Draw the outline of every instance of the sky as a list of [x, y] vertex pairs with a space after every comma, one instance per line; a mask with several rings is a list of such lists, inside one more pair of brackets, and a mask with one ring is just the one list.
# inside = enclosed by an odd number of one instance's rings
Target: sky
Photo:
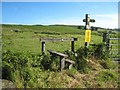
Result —
[[31, 24], [40, 24], [44, 25], [57, 24], [74, 25], [85, 25], [85, 23], [83, 21], [84, 17], [85, 19], [85, 14], [90, 14], [90, 18], [93, 19], [97, 20], [96, 21], [95, 23], [90, 23], [91, 26], [94, 26], [106, 28], [118, 28], [118, 2], [2, 2], [2, 23], [5, 24]]
[[119, 0], [2, 0], [0, 1], [9, 2], [119, 2]]

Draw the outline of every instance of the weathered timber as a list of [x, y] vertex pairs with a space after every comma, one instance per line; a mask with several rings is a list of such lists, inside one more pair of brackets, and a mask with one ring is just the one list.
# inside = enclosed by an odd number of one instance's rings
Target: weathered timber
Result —
[[71, 60], [67, 59], [64, 60], [70, 63], [75, 64], [75, 62]]
[[65, 58], [62, 58], [61, 62], [60, 60], [60, 64], [61, 70], [65, 68]]
[[[120, 46], [119, 42], [120, 38], [110, 38], [110, 36], [108, 32], [106, 33], [102, 33], [104, 34], [103, 37], [103, 42], [105, 42], [106, 46], [107, 49], [109, 54], [111, 54], [111, 56], [114, 55], [119, 55], [119, 45]], [[116, 41], [114, 40], [118, 40], [118, 43], [112, 44], [111, 45], [110, 41]], [[119, 58], [115, 58], [117, 56], [113, 57], [115, 56], [112, 57], [113, 61], [114, 60]], [[117, 46], [118, 48], [118, 49], [114, 49], [113, 46]], [[120, 59], [119, 59], [119, 60], [120, 60]]]
[[114, 46], [112, 45], [116, 46], [120, 46], [120, 44], [110, 44], [110, 46]]
[[51, 54], [54, 54], [60, 56], [61, 57], [68, 58], [68, 55], [61, 53], [55, 51], [49, 50], [47, 51]]
[[120, 38], [110, 38], [110, 40], [120, 40]]
[[107, 39], [108, 33], [103, 33], [103, 42], [106, 43], [107, 41]]
[[48, 50], [49, 53], [53, 55], [56, 55], [60, 57], [60, 68], [62, 71], [65, 67], [65, 64], [66, 62], [69, 63], [69, 69], [71, 69], [73, 65], [74, 63], [75, 65], [75, 62], [71, 60], [68, 59], [68, 55], [54, 51], [50, 50]]
[[71, 60], [67, 59], [64, 60], [69, 63], [69, 68], [70, 70], [73, 66], [74, 63], [75, 65], [75, 62]]
[[40, 40], [42, 43], [42, 52], [45, 52], [45, 42], [58, 42], [71, 41], [71, 51], [74, 52], [74, 41], [77, 41], [77, 38], [71, 37], [73, 38], [40, 38]]
[[72, 38], [71, 43], [71, 51], [74, 52], [74, 38]]
[[42, 42], [42, 52], [45, 52], [45, 42]]
[[43, 42], [60, 42], [67, 41], [71, 41], [71, 39], [67, 38], [40, 38], [40, 41]]
[[74, 41], [72, 40], [77, 41], [77, 38], [40, 38], [40, 41], [43, 42], [59, 42], [70, 41]]

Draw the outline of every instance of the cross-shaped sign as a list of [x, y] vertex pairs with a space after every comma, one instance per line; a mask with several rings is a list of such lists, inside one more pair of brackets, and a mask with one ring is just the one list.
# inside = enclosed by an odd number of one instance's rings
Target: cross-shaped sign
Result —
[[90, 18], [89, 14], [86, 14], [86, 19], [83, 19], [83, 22], [87, 22], [85, 24], [85, 29], [88, 30], [90, 29], [90, 22], [95, 22], [95, 20], [94, 19], [90, 19]]
[[94, 19], [90, 19], [89, 14], [86, 14], [86, 19], [83, 19], [83, 22], [85, 22], [85, 30], [86, 28], [85, 37], [85, 46], [89, 46], [89, 44], [91, 37], [91, 33], [90, 26], [90, 22], [95, 22], [95, 20]]

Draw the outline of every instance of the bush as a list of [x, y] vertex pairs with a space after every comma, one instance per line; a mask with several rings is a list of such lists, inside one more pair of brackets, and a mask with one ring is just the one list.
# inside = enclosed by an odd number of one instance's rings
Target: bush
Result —
[[74, 60], [76, 60], [75, 53], [72, 52], [68, 50], [64, 52], [66, 53], [64, 54], [67, 54], [70, 60], [76, 61]]
[[106, 45], [102, 43], [98, 44], [94, 46], [93, 54], [95, 58], [100, 59], [104, 59], [105, 60], [109, 58], [109, 52], [106, 48]]
[[89, 48], [85, 47], [82, 47], [78, 49], [77, 52], [78, 57], [82, 59], [85, 58], [87, 58], [89, 54]]
[[[42, 57], [38, 55], [34, 55], [29, 53], [28, 54], [22, 53], [13, 53], [12, 51], [8, 51], [6, 52], [5, 52], [1, 55], [3, 56], [2, 59], [2, 78], [10, 80], [14, 82], [15, 82], [16, 86], [23, 87], [32, 87], [30, 86], [34, 84], [34, 81], [36, 81], [36, 76], [37, 74], [32, 73], [36, 71], [33, 71], [33, 67], [32, 66], [33, 62], [38, 62], [41, 58]], [[34, 60], [35, 58], [36, 60], [36, 61]], [[39, 69], [40, 71], [40, 68]]]
[[83, 73], [87, 73], [89, 69], [89, 65], [88, 65], [86, 57], [87, 58], [88, 57], [89, 49], [85, 47], [84, 48], [82, 47], [78, 49], [77, 52], [76, 62], [76, 66], [77, 70], [78, 70]]
[[42, 60], [41, 63], [44, 69], [47, 70], [51, 68], [51, 62], [52, 64], [51, 59], [49, 53], [48, 55], [44, 55]]
[[51, 57], [51, 68], [50, 66], [51, 70], [56, 71], [60, 68], [60, 59], [57, 55], [56, 57]]

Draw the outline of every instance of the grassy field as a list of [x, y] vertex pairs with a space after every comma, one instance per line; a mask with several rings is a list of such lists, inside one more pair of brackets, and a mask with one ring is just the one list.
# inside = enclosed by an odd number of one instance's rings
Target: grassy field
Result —
[[[91, 56], [87, 57], [86, 59], [77, 57], [71, 55], [71, 57], [69, 58], [75, 59], [76, 64], [74, 64], [79, 66], [75, 66], [70, 70], [67, 69], [62, 71], [56, 70], [57, 66], [59, 65], [57, 61], [59, 61], [59, 58], [55, 58], [52, 60], [47, 51], [48, 50], [53, 50], [61, 52], [64, 52], [68, 50], [71, 50], [71, 43], [70, 41], [62, 42], [46, 42], [46, 52], [47, 54], [42, 56], [41, 53], [41, 45], [40, 38], [70, 38], [74, 37], [79, 39], [75, 43], [75, 50], [78, 54], [83, 53], [79, 55], [81, 56], [85, 53], [84, 48], [79, 51], [79, 47], [80, 48], [85, 45], [84, 44], [85, 30], [81, 30], [79, 29], [75, 26], [53, 25], [49, 26], [36, 25], [32, 26], [28, 25], [3, 25], [2, 30], [2, 39], [3, 45], [2, 49], [3, 55], [3, 69], [5, 69], [7, 73], [4, 72], [7, 78], [8, 79], [9, 79], [14, 83], [16, 87], [21, 88], [27, 87], [28, 89], [29, 87], [36, 88], [118, 88], [119, 86], [118, 75], [119, 77], [118, 72], [117, 64], [112, 64], [114, 63], [109, 60], [97, 59], [95, 57]], [[92, 31], [91, 41], [90, 44], [98, 44], [102, 43], [102, 33], [100, 32], [104, 32], [107, 30], [101, 30], [101, 29], [97, 31]], [[117, 37], [117, 32], [112, 30], [111, 37]], [[53, 70], [49, 69], [45, 70], [43, 67], [41, 63], [45, 64], [45, 67], [49, 67]], [[111, 43], [119, 43], [116, 41], [111, 41]], [[105, 51], [102, 56], [105, 56], [104, 53], [106, 53]], [[79, 63], [77, 63], [78, 58], [79, 59]], [[87, 71], [87, 73], [82, 73], [85, 71]], [[83, 68], [83, 72], [81, 72], [81, 71]], [[77, 69], [80, 67], [80, 70]], [[115, 47], [113, 48], [117, 48], [119, 47]], [[95, 49], [94, 47], [93, 50]], [[95, 54], [98, 52], [94, 53]], [[53, 61], [52, 63], [50, 62]]]
[[[75, 49], [77, 49], [81, 46], [84, 46], [84, 36], [85, 32], [84, 30], [80, 30], [76, 28], [78, 27], [62, 26], [3, 26], [3, 51], [8, 50], [16, 51], [19, 52], [19, 51], [22, 52], [26, 52], [41, 53], [41, 43], [39, 39], [42, 37], [53, 38], [69, 38], [73, 37], [78, 38], [78, 41], [75, 42]], [[69, 41], [65, 42], [48, 42], [46, 43], [46, 47], [47, 51], [49, 49], [53, 50], [60, 51], [70, 50], [71, 44], [71, 42]], [[94, 44], [102, 42], [102, 37], [97, 35], [96, 36], [97, 31], [94, 31], [92, 32], [91, 43], [96, 43]], [[16, 29], [16, 33], [15, 31]]]

